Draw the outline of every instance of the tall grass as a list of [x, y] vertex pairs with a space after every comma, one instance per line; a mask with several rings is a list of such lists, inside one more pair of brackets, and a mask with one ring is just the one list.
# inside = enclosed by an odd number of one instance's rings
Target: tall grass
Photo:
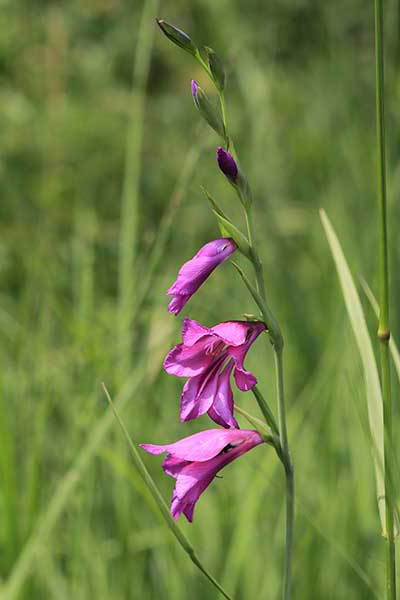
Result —
[[[173, 543], [139, 481], [113, 419], [44, 531], [43, 520], [63, 483], [76, 468], [107, 410], [100, 384], [104, 380], [117, 398], [121, 373], [118, 326], [121, 298], [119, 289], [120, 199], [125, 169], [127, 126], [132, 105], [132, 65], [144, 3], [3, 3], [0, 18], [2, 56], [0, 106], [2, 121], [0, 176], [2, 180], [0, 254], [1, 276], [0, 313], [1, 400], [0, 505], [0, 573], [3, 586], [17, 579], [20, 599], [132, 600], [215, 598], [215, 594]], [[263, 232], [263, 259], [270, 298], [285, 326], [288, 423], [297, 471], [297, 533], [293, 577], [296, 600], [315, 598], [376, 599], [384, 588], [384, 541], [379, 539], [374, 474], [370, 456], [363, 370], [317, 211], [323, 205], [335, 225], [353, 275], [361, 272], [375, 290], [374, 114], [372, 7], [360, 1], [342, 4], [279, 1], [274, 3], [198, 0], [188, 3], [176, 0], [163, 3], [163, 12], [204, 44], [212, 39], [219, 54], [230, 47], [229, 112], [241, 150], [241, 161], [254, 184], [256, 228]], [[179, 53], [165, 52], [165, 41], [156, 37], [151, 55], [144, 115], [138, 190], [140, 220], [133, 273], [135, 302], [128, 307], [132, 317], [140, 297], [140, 310], [134, 320], [135, 342], [128, 357], [130, 372], [122, 416], [135, 441], [173, 441], [183, 432], [175, 420], [180, 383], [159, 375], [159, 364], [165, 352], [178, 338], [177, 324], [167, 318], [164, 292], [176, 274], [176, 265], [218, 232], [199, 187], [207, 172], [207, 188], [227, 211], [235, 210], [208, 152], [202, 151], [188, 84], [193, 75], [206, 88], [206, 82]], [[181, 526], [208, 566], [238, 598], [277, 597], [281, 578], [282, 477], [274, 456], [260, 467], [256, 450], [242, 459], [241, 469], [228, 468], [198, 503], [196, 523]], [[238, 289], [226, 264], [191, 303], [200, 321], [211, 324], [220, 320], [223, 300], [228, 294], [232, 319], [253, 308], [245, 292]], [[398, 187], [397, 116], [396, 96], [388, 97], [387, 114], [391, 126], [389, 190]], [[398, 340], [399, 248], [394, 243], [391, 276], [393, 294], [392, 329]], [[181, 158], [191, 154], [176, 212], [169, 202], [184, 168]], [[272, 361], [261, 389], [272, 405], [275, 400]], [[155, 262], [153, 262], [166, 209], [173, 216]], [[393, 380], [394, 436], [398, 436], [398, 381]], [[248, 366], [257, 373], [265, 370], [264, 359], [253, 352]], [[367, 301], [363, 305], [369, 332], [374, 331], [375, 317]], [[391, 229], [398, 223], [399, 209], [390, 195]], [[158, 478], [158, 464], [153, 467], [166, 498], [171, 492], [170, 480]], [[32, 539], [38, 542], [28, 554], [30, 568], [19, 571]], [[253, 402], [251, 395], [237, 398], [246, 411]], [[139, 367], [142, 385], [128, 389]], [[218, 141], [202, 131], [199, 136], [212, 145]], [[392, 41], [395, 22], [388, 20], [388, 36]]]

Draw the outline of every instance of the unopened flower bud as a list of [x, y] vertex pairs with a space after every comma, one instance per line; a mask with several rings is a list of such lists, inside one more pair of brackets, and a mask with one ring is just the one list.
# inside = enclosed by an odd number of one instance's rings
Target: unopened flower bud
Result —
[[158, 25], [165, 35], [175, 44], [186, 51], [193, 55], [197, 54], [197, 48], [194, 44], [189, 36], [184, 32], [178, 28], [165, 21], [166, 20], [156, 19]]
[[236, 183], [238, 175], [238, 168], [236, 163], [232, 155], [221, 147], [218, 147], [216, 154], [218, 165], [220, 169], [223, 173], [232, 183]]
[[222, 119], [217, 109], [213, 105], [202, 88], [198, 85], [196, 81], [192, 80], [191, 83], [191, 91], [196, 106], [203, 117], [207, 122], [221, 137], [225, 139], [225, 131]]
[[222, 147], [218, 147], [216, 154], [218, 165], [220, 169], [235, 189], [238, 195], [240, 200], [244, 206], [246, 208], [250, 206], [252, 201], [252, 197], [250, 188], [247, 179], [238, 167], [236, 162], [232, 155]]

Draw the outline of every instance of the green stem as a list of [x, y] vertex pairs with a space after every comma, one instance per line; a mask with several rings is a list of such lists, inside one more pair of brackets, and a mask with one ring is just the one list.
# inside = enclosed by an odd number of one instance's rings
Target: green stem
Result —
[[391, 482], [392, 478], [392, 451], [393, 447], [391, 383], [390, 379], [389, 344], [390, 335], [389, 312], [389, 289], [388, 256], [386, 181], [385, 128], [384, 85], [384, 42], [383, 19], [383, 0], [375, 0], [375, 40], [376, 74], [376, 117], [377, 139], [378, 196], [379, 228], [379, 263], [380, 307], [378, 337], [380, 344], [381, 368], [381, 379], [383, 402], [385, 497], [387, 541], [386, 564], [386, 600], [396, 600], [396, 566], [393, 498]]
[[279, 430], [272, 411], [261, 393], [257, 386], [254, 386], [252, 389], [253, 394], [255, 397], [259, 407], [268, 425], [274, 434], [279, 437]]
[[291, 596], [292, 561], [294, 536], [294, 500], [295, 496], [294, 481], [294, 474], [293, 465], [289, 459], [289, 463], [284, 465], [285, 469], [286, 485], [286, 523], [285, 546], [284, 572], [283, 581], [282, 600], [290, 600]]
[[[287, 432], [285, 403], [284, 398], [283, 353], [283, 338], [280, 327], [267, 302], [264, 281], [263, 268], [256, 249], [251, 207], [250, 205], [245, 211], [248, 236], [253, 250], [253, 265], [255, 273], [257, 289], [251, 293], [258, 303], [268, 328], [274, 350], [276, 372], [279, 429], [280, 448], [278, 454], [284, 466], [286, 482], [286, 527], [282, 598], [284, 600], [291, 600], [291, 571], [294, 535], [294, 471], [289, 449]], [[263, 411], [262, 405], [258, 404]]]
[[274, 353], [276, 372], [276, 384], [277, 392], [278, 412], [279, 432], [282, 449], [285, 455], [289, 455], [288, 441], [286, 419], [286, 414], [284, 398], [283, 362], [283, 354], [282, 349], [274, 349]]
[[226, 150], [229, 151], [230, 147], [230, 138], [228, 134], [227, 121], [227, 115], [225, 97], [224, 91], [223, 90], [219, 92], [219, 97], [221, 112], [225, 133]]
[[157, 505], [167, 525], [183, 549], [188, 555], [192, 561], [206, 577], [218, 590], [227, 600], [232, 600], [226, 591], [201, 563], [189, 541], [179, 527], [172, 518], [168, 507], [164, 499], [147, 469], [130, 435], [117, 411], [109, 393], [104, 383], [103, 388], [108, 401], [116, 419], [118, 422], [130, 448], [135, 466]]
[[294, 470], [289, 451], [286, 420], [286, 415], [284, 395], [283, 356], [283, 348], [274, 348], [275, 365], [278, 408], [278, 414], [280, 441], [286, 480], [286, 537], [284, 567], [282, 600], [290, 600], [291, 594], [291, 569], [293, 549], [294, 533]]

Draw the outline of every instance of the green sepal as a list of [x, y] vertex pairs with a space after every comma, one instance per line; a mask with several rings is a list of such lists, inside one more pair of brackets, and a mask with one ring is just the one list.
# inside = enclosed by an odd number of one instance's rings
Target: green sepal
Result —
[[171, 41], [176, 45], [194, 56], [198, 55], [198, 49], [193, 42], [190, 37], [183, 31], [162, 19], [155, 19], [158, 25], [167, 38]]
[[229, 217], [224, 212], [218, 205], [216, 202], [209, 193], [202, 185], [201, 188], [202, 190], [206, 196], [212, 207], [213, 212], [217, 213], [219, 215], [225, 219], [225, 220], [230, 221]]
[[201, 87], [197, 85], [197, 90], [195, 95], [193, 96], [195, 104], [198, 109], [200, 113], [210, 126], [217, 133], [225, 140], [225, 130], [222, 119], [219, 112], [210, 101], [204, 91]]
[[250, 260], [252, 260], [252, 250], [250, 245], [248, 241], [244, 235], [239, 231], [234, 224], [215, 210], [213, 210], [218, 222], [221, 233], [224, 237], [229, 237], [233, 239], [237, 245], [240, 252]]
[[226, 81], [226, 76], [224, 67], [222, 62], [218, 56], [213, 49], [209, 47], [205, 47], [208, 63], [212, 77], [217, 88], [221, 92], [224, 90]]
[[235, 184], [231, 184], [236, 188], [240, 201], [247, 210], [251, 206], [252, 202], [252, 196], [250, 186], [247, 179], [243, 173], [239, 169], [238, 176]]

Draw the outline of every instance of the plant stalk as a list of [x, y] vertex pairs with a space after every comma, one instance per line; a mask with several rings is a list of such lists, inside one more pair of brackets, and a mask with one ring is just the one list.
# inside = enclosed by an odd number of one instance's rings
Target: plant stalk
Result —
[[286, 519], [285, 552], [283, 575], [282, 600], [291, 600], [291, 580], [294, 534], [294, 470], [289, 449], [286, 419], [286, 410], [284, 396], [283, 349], [284, 343], [283, 338], [279, 324], [268, 305], [265, 290], [263, 268], [255, 246], [255, 239], [251, 209], [251, 206], [246, 209], [246, 221], [249, 239], [253, 250], [253, 265], [255, 273], [257, 292], [261, 297], [261, 307], [262, 313], [268, 327], [268, 331], [272, 342], [274, 352], [278, 410], [278, 422], [280, 446], [278, 454], [284, 467], [286, 488]]
[[380, 344], [381, 372], [381, 379], [383, 403], [384, 437], [384, 464], [387, 549], [386, 556], [386, 600], [396, 600], [396, 564], [394, 522], [394, 514], [392, 480], [392, 454], [393, 450], [391, 386], [390, 375], [389, 348], [390, 333], [389, 314], [389, 279], [388, 256], [387, 211], [386, 178], [385, 124], [384, 87], [384, 40], [383, 17], [383, 0], [375, 0], [375, 47], [376, 69], [376, 111], [378, 184], [377, 195], [378, 201], [379, 253], [379, 282], [380, 306], [378, 336]]
[[282, 460], [285, 472], [286, 494], [286, 528], [285, 539], [286, 537], [285, 550], [282, 598], [284, 600], [290, 600], [291, 596], [291, 579], [294, 533], [294, 470], [289, 450], [288, 441], [286, 419], [286, 413], [284, 397], [283, 360], [283, 349], [274, 347], [274, 351], [278, 406], [278, 414], [280, 441], [282, 456]]
[[[294, 534], [294, 471], [289, 449], [286, 422], [286, 414], [284, 394], [283, 363], [282, 359], [283, 345], [283, 338], [279, 324], [269, 306], [267, 300], [264, 281], [263, 267], [257, 251], [251, 203], [251, 198], [246, 198], [246, 202], [242, 202], [244, 208], [248, 240], [252, 249], [252, 262], [255, 274], [256, 284], [255, 289], [244, 272], [237, 264], [233, 263], [260, 309], [263, 318], [267, 326], [269, 335], [274, 349], [276, 370], [278, 409], [279, 431], [272, 413], [257, 389], [253, 390], [256, 399], [267, 423], [272, 429], [274, 434], [279, 434], [277, 453], [285, 469], [286, 485], [286, 532], [282, 600], [291, 600], [291, 571]], [[227, 128], [226, 109], [224, 93], [218, 90], [222, 116], [227, 142], [227, 149], [229, 149], [230, 139]], [[197, 58], [212, 80], [212, 76], [207, 66], [202, 59]]]

